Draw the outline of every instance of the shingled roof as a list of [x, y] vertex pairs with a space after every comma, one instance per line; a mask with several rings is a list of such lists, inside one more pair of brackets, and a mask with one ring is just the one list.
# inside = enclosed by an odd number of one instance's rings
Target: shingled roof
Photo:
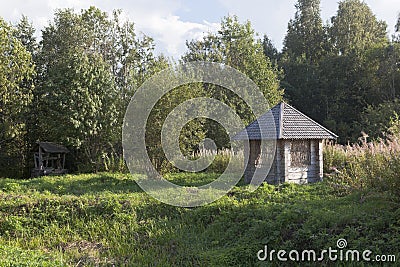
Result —
[[51, 142], [38, 142], [38, 145], [45, 151], [43, 152], [50, 153], [69, 153], [69, 150], [65, 147], [59, 144]]
[[[278, 139], [336, 139], [338, 136], [313, 120], [285, 102], [281, 102], [248, 126], [243, 130], [233, 137], [234, 140], [246, 140], [244, 139], [254, 140], [269, 139], [273, 136]], [[260, 131], [259, 123], [264, 128]]]

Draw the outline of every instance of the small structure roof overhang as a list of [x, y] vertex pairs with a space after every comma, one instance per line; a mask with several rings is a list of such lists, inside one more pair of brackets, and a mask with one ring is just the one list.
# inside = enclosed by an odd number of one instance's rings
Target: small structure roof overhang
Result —
[[51, 142], [38, 142], [38, 146], [39, 144], [40, 148], [42, 148], [44, 152], [49, 153], [69, 153], [69, 150], [65, 147], [59, 144]]
[[259, 140], [276, 138], [277, 139], [337, 139], [338, 136], [332, 132], [310, 118], [285, 102], [281, 102], [253, 122], [240, 132], [233, 137], [234, 140]]

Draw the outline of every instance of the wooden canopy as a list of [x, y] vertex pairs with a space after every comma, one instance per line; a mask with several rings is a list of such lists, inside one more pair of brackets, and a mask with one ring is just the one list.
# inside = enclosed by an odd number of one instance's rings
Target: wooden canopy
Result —
[[38, 152], [34, 153], [34, 158], [35, 168], [31, 171], [31, 176], [34, 177], [45, 175], [58, 175], [67, 173], [65, 166], [66, 154], [70, 152], [67, 148], [59, 144], [51, 142], [38, 142]]
[[44, 152], [49, 153], [61, 153], [61, 154], [65, 153], [69, 153], [69, 150], [65, 147], [59, 144], [51, 142], [38, 142], [38, 145], [42, 148]]

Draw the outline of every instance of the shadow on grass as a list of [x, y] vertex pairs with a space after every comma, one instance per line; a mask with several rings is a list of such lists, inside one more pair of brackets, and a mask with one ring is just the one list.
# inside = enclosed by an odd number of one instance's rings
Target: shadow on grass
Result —
[[[0, 179], [0, 189], [6, 192], [23, 193], [34, 191], [60, 195], [72, 195], [79, 196], [89, 194], [100, 194], [106, 192], [121, 194], [126, 193], [142, 192], [141, 188], [137, 184], [134, 176], [130, 174], [100, 173], [96, 174], [84, 174], [76, 175], [54, 176], [47, 176], [24, 180]], [[179, 173], [165, 174], [165, 179], [177, 185], [191, 187], [205, 185], [217, 179], [221, 175], [213, 173]], [[245, 184], [241, 181], [237, 186], [242, 186]]]

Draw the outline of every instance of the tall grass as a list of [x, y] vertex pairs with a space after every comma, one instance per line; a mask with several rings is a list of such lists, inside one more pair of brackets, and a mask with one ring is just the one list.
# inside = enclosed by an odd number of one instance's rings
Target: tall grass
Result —
[[[399, 258], [400, 234], [400, 205], [384, 195], [376, 195], [369, 198], [361, 205], [356, 201], [361, 195], [357, 192], [340, 197], [326, 182], [307, 185], [284, 184], [277, 186], [264, 184], [254, 192], [248, 192], [248, 186], [236, 186], [226, 195], [217, 201], [202, 207], [192, 208], [176, 207], [161, 203], [143, 192], [135, 182], [135, 177], [130, 175], [110, 173], [50, 176], [26, 180], [0, 179], [0, 266], [196, 266], [266, 266], [315, 266], [306, 262], [295, 262], [284, 264], [276, 260], [272, 262], [259, 262], [256, 253], [266, 245], [271, 249], [299, 250], [310, 249], [320, 250], [335, 246], [339, 237], [348, 240], [350, 249], [364, 250], [369, 249], [375, 254], [395, 254]], [[181, 185], [205, 184], [219, 174], [200, 173], [169, 174], [168, 180]], [[327, 261], [327, 257], [319, 263], [323, 266], [346, 266], [351, 263]]]
[[229, 149], [223, 149], [221, 150], [200, 150], [196, 155], [196, 156], [212, 162], [206, 171], [212, 173], [223, 173], [227, 167], [230, 161], [232, 161], [232, 165], [235, 166], [235, 170], [239, 170], [243, 169], [244, 163], [244, 151], [233, 151]]
[[400, 135], [394, 134], [388, 136], [384, 139], [368, 142], [364, 139], [362, 142], [351, 145], [339, 145], [327, 144], [324, 151], [324, 169], [327, 174], [328, 179], [338, 185], [346, 186], [350, 189], [387, 191], [396, 196], [400, 196]]
[[[244, 162], [244, 152], [240, 150], [241, 151], [234, 151], [230, 149], [222, 149], [218, 150], [200, 150], [194, 153], [187, 158], [193, 161], [192, 165], [194, 169], [199, 170], [200, 166], [204, 166], [206, 162], [209, 163], [208, 167], [202, 171], [204, 172], [209, 173], [223, 173], [230, 162], [233, 167], [232, 171], [239, 172], [243, 170]], [[165, 174], [168, 173], [179, 172], [172, 162], [164, 162], [164, 163], [160, 171]]]

